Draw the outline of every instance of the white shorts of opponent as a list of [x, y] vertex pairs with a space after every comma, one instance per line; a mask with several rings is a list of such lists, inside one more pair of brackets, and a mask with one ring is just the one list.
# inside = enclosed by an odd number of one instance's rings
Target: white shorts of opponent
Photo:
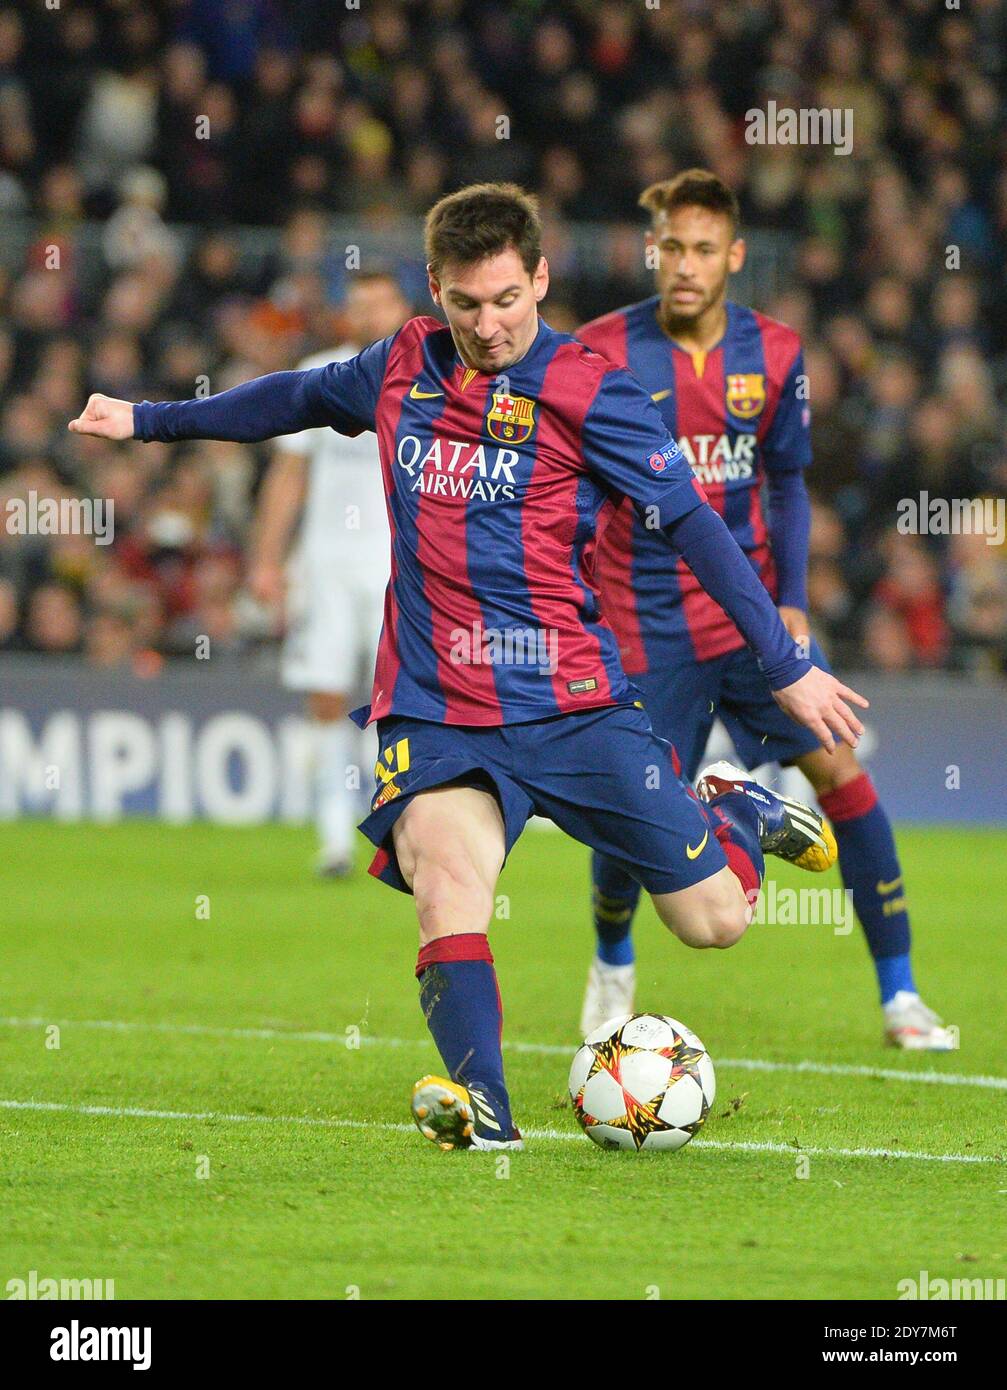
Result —
[[356, 573], [349, 567], [313, 564], [300, 557], [292, 561], [288, 571], [287, 633], [284, 641], [281, 670], [284, 687], [295, 691], [348, 694], [367, 689], [372, 678], [383, 611], [385, 585], [374, 573]]

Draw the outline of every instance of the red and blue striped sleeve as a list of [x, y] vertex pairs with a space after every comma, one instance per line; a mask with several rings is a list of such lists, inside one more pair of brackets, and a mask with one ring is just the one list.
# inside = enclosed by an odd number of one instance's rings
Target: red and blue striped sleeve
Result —
[[802, 470], [770, 474], [768, 479], [769, 513], [768, 533], [777, 576], [777, 600], [780, 606], [790, 606], [806, 612], [808, 607], [807, 580], [811, 522], [811, 505]]
[[761, 669], [771, 689], [782, 689], [804, 676], [811, 666], [785, 628], [770, 595], [723, 520], [710, 505], [674, 521], [666, 530], [670, 543], [678, 550], [704, 589], [728, 614], [758, 658]]
[[769, 519], [769, 538], [776, 569], [778, 603], [806, 611], [808, 602], [806, 587], [811, 517], [810, 504], [803, 474], [812, 461], [807, 381], [802, 352], [799, 348], [785, 378], [774, 415], [760, 449], [768, 481]]
[[251, 443], [326, 425], [349, 437], [375, 428], [375, 412], [390, 353], [397, 334], [374, 343], [346, 362], [332, 362], [321, 368], [273, 373], [212, 396], [187, 401], [153, 403], [144, 401], [134, 406], [134, 437], [144, 442], [171, 442], [184, 439], [215, 439]]
[[810, 437], [810, 407], [808, 401], [807, 381], [802, 352], [799, 348], [784, 380], [773, 417], [765, 436], [759, 443], [762, 459], [767, 475], [806, 469], [812, 461]]

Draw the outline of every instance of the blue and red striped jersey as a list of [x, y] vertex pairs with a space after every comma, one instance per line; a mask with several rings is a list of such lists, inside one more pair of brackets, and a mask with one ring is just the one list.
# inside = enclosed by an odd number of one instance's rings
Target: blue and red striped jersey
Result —
[[[616, 366], [628, 367], [651, 398], [711, 503], [721, 516], [774, 599], [778, 593], [763, 501], [763, 487], [768, 474], [803, 469], [811, 462], [810, 419], [800, 338], [792, 329], [749, 308], [728, 302], [726, 334], [710, 352], [693, 355], [669, 339], [658, 320], [658, 295], [591, 321], [576, 336]], [[645, 673], [657, 659], [658, 644], [688, 641], [697, 660], [710, 659], [744, 646], [744, 638], [722, 608], [702, 588], [682, 558], [641, 522], [630, 506], [620, 505], [597, 542], [596, 570], [604, 613], [616, 632], [625, 669], [632, 675]]]
[[595, 537], [600, 515], [628, 497], [650, 527], [665, 527], [703, 503], [703, 494], [655, 405], [631, 375], [543, 322], [526, 356], [496, 377], [464, 367], [445, 325], [421, 316], [350, 361], [326, 366], [315, 388], [328, 404], [328, 422], [347, 434], [374, 428], [378, 437], [391, 531], [391, 569], [369, 718], [400, 714], [458, 725], [497, 725], [536, 720], [581, 709], [632, 702], [638, 695], [624, 675], [613, 633], [601, 616], [593, 575]]

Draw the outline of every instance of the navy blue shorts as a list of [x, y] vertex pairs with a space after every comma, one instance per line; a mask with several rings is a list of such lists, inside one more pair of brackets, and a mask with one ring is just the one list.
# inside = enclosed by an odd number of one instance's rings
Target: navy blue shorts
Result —
[[616, 706], [508, 726], [457, 727], [395, 715], [378, 722], [380, 749], [372, 811], [359, 828], [379, 848], [370, 872], [398, 890], [410, 892], [398, 868], [391, 831], [398, 816], [416, 793], [450, 784], [484, 787], [495, 795], [503, 815], [507, 854], [532, 814], [547, 816], [570, 836], [617, 861], [651, 894], [677, 891], [711, 876], [727, 864], [725, 856], [693, 794], [680, 779], [673, 747], [654, 733], [648, 716], [637, 706]]
[[[672, 742], [680, 758], [685, 777], [691, 782], [699, 769], [715, 718], [721, 718], [744, 766], [749, 769], [771, 762], [786, 764], [821, 746], [816, 735], [784, 714], [775, 701], [753, 653], [748, 646], [720, 657], [699, 661], [681, 643], [651, 648], [666, 654], [648, 673], [630, 677], [643, 696], [644, 706], [658, 735]], [[818, 643], [812, 638], [810, 660], [827, 671], [832, 671]]]

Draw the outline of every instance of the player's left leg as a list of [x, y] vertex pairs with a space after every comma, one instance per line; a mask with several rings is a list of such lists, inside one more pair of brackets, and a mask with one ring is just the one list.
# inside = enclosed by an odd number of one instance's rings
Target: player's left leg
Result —
[[422, 1133], [445, 1148], [515, 1148], [522, 1143], [512, 1121], [501, 1050], [502, 1006], [487, 934], [493, 911], [497, 877], [532, 808], [530, 801], [493, 760], [492, 747], [502, 739], [496, 728], [470, 730], [423, 720], [390, 717], [377, 725], [381, 752], [376, 769], [377, 787], [371, 812], [360, 828], [379, 848], [370, 872], [392, 886], [414, 895], [421, 944], [416, 969], [423, 1013], [444, 1064], [445, 1076], [425, 1076], [415, 1086], [411, 1108]]
[[393, 827], [393, 840], [399, 868], [415, 899], [421, 943], [417, 964], [421, 1008], [450, 1080], [433, 1076], [422, 1078], [413, 1090], [413, 1112], [424, 1135], [445, 1147], [480, 1147], [520, 1141], [511, 1119], [501, 1051], [502, 1007], [487, 934], [493, 910], [495, 886], [505, 857], [505, 831], [500, 807], [492, 793], [475, 787], [455, 786], [422, 792], [413, 798]]
[[847, 745], [839, 745], [832, 756], [820, 748], [796, 757], [796, 764], [813, 785], [819, 804], [832, 823], [839, 851], [839, 866], [845, 888], [849, 891], [876, 969], [885, 1020], [885, 1038], [892, 1045], [915, 1050], [948, 1050], [954, 1046], [953, 1038], [936, 1014], [923, 1003], [916, 989], [911, 962], [911, 934], [903, 876], [891, 825], [871, 780]]

